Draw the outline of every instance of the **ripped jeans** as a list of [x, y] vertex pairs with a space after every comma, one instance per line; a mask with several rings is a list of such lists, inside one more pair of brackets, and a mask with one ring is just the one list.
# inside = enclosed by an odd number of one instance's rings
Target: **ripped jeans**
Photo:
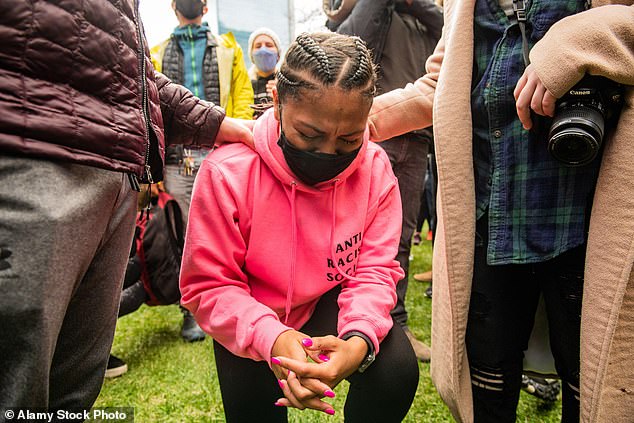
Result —
[[544, 295], [550, 333], [550, 342], [557, 372], [562, 380], [563, 401], [562, 406], [562, 422], [579, 422], [579, 376], [580, 324], [585, 254], [585, 245], [570, 250], [548, 261], [532, 264], [519, 264], [490, 266], [486, 262], [486, 252], [488, 228], [487, 221], [488, 213], [476, 223], [476, 240], [473, 283], [466, 337], [466, 343], [471, 372], [475, 423], [490, 422], [515, 422], [521, 384], [523, 353], [527, 348], [540, 295]]

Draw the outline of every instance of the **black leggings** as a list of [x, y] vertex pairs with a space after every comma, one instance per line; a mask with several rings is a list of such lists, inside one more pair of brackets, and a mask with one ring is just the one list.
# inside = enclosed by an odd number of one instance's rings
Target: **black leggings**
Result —
[[562, 380], [563, 401], [562, 406], [562, 422], [579, 422], [579, 380], [580, 322], [585, 254], [585, 245], [573, 249], [543, 263], [532, 264], [491, 266], [486, 264], [487, 234], [487, 214], [477, 221], [477, 231], [473, 282], [466, 339], [466, 344], [471, 370], [475, 422], [515, 422], [523, 368], [523, 352], [527, 347], [540, 294], [544, 296], [549, 326], [551, 347], [557, 371]]
[[[346, 422], [401, 422], [406, 415], [412, 403], [417, 387], [419, 374], [417, 362], [412, 347], [400, 326], [395, 324], [381, 344], [380, 351], [374, 363], [363, 373], [356, 372], [347, 379], [350, 383], [344, 411]], [[215, 360], [225, 413], [226, 422], [287, 422], [287, 411], [285, 407], [278, 407], [273, 404], [284, 395], [277, 383], [276, 377], [267, 363], [239, 357], [234, 355], [217, 342], [214, 342]], [[339, 290], [332, 290], [322, 297], [309, 321], [301, 328], [301, 332], [314, 336], [324, 336], [337, 333], [336, 328], [338, 311], [337, 298]]]

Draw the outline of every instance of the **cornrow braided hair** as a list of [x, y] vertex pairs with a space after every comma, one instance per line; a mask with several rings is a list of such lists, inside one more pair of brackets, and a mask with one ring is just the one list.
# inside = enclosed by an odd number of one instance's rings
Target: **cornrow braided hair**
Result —
[[358, 37], [353, 37], [357, 54], [358, 61], [356, 69], [353, 74], [348, 77], [346, 81], [350, 83], [352, 86], [356, 86], [361, 83], [363, 84], [367, 83], [369, 75], [373, 72], [370, 54], [362, 40]]
[[281, 83], [285, 85], [294, 86], [300, 86], [302, 82], [298, 81], [293, 81], [287, 78], [284, 74], [284, 73], [277, 69], [276, 74], [276, 79], [278, 80], [278, 84]]
[[308, 34], [304, 33], [299, 36], [289, 48], [277, 74], [277, 87], [280, 103], [288, 96], [298, 99], [302, 89], [318, 90], [322, 87], [336, 86], [346, 91], [359, 91], [365, 96], [371, 99], [375, 93], [376, 71], [370, 54], [364, 42], [359, 38], [333, 33], [320, 33]]
[[332, 81], [332, 78], [329, 61], [328, 57], [326, 53], [316, 42], [308, 33], [303, 33], [298, 36], [296, 40], [299, 46], [306, 51], [309, 55], [313, 57], [318, 61], [321, 70], [325, 73], [326, 77], [324, 82], [329, 83]]

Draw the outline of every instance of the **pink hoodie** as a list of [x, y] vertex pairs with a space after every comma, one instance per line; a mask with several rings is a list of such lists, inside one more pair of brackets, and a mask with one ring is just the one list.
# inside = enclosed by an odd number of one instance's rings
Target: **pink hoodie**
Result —
[[278, 336], [289, 328], [299, 329], [308, 321], [320, 296], [340, 284], [338, 327], [339, 335], [359, 330], [371, 339], [377, 353], [380, 343], [392, 326], [390, 312], [396, 301], [395, 284], [404, 274], [395, 258], [401, 230], [401, 205], [398, 187], [388, 159], [381, 147], [368, 141], [368, 129], [358, 156], [348, 168], [335, 178], [312, 187], [302, 183], [291, 172], [278, 145], [279, 124], [269, 110], [256, 122], [254, 134], [257, 153], [239, 142], [223, 145], [207, 156], [198, 173], [193, 191], [180, 280], [183, 305], [192, 312], [203, 329], [235, 355], [269, 362], [272, 347]]

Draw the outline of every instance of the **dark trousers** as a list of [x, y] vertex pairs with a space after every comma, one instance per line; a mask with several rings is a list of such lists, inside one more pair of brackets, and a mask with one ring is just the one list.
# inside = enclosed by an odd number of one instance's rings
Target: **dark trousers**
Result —
[[402, 327], [406, 327], [408, 318], [405, 306], [405, 300], [408, 284], [409, 259], [411, 247], [411, 241], [416, 225], [418, 215], [420, 208], [421, 198], [427, 165], [427, 156], [430, 144], [430, 140], [418, 134], [406, 134], [378, 143], [387, 153], [391, 163], [393, 171], [398, 180], [402, 204], [402, 231], [396, 259], [406, 274], [397, 284], [397, 302], [392, 312], [393, 319]]
[[416, 225], [416, 231], [421, 232], [425, 220], [428, 220], [429, 229], [432, 233], [432, 246], [436, 230], [437, 223], [436, 208], [437, 178], [437, 172], [433, 143], [430, 146], [430, 153], [428, 154], [427, 167], [427, 171], [424, 180], [423, 192], [421, 198], [421, 204]]
[[579, 422], [579, 376], [580, 324], [585, 254], [585, 245], [570, 250], [546, 262], [533, 264], [489, 266], [486, 262], [486, 253], [488, 226], [486, 214], [477, 223], [473, 282], [466, 339], [467, 350], [471, 369], [475, 422], [515, 422], [523, 368], [523, 353], [527, 347], [540, 294], [544, 296], [550, 333], [550, 343], [557, 371], [562, 380], [563, 391], [562, 422]]
[[[344, 411], [346, 422], [401, 422], [409, 410], [417, 388], [419, 374], [417, 362], [412, 348], [402, 329], [396, 324], [381, 344], [380, 351], [374, 363], [363, 373], [356, 372], [347, 379], [350, 383]], [[227, 422], [287, 422], [287, 409], [273, 405], [283, 394], [268, 363], [255, 361], [234, 355], [218, 343], [214, 342], [215, 360]], [[324, 295], [317, 305], [313, 315], [300, 331], [311, 336], [323, 336], [337, 334], [338, 296], [339, 290], [335, 289]]]
[[[90, 409], [100, 392], [113, 339], [124, 271], [133, 235], [137, 195], [131, 190], [127, 175], [88, 166], [22, 157], [0, 156], [0, 247], [10, 253], [0, 268], [0, 407], [20, 407], [58, 409]], [[5, 416], [0, 414], [0, 422], [5, 422]]]

